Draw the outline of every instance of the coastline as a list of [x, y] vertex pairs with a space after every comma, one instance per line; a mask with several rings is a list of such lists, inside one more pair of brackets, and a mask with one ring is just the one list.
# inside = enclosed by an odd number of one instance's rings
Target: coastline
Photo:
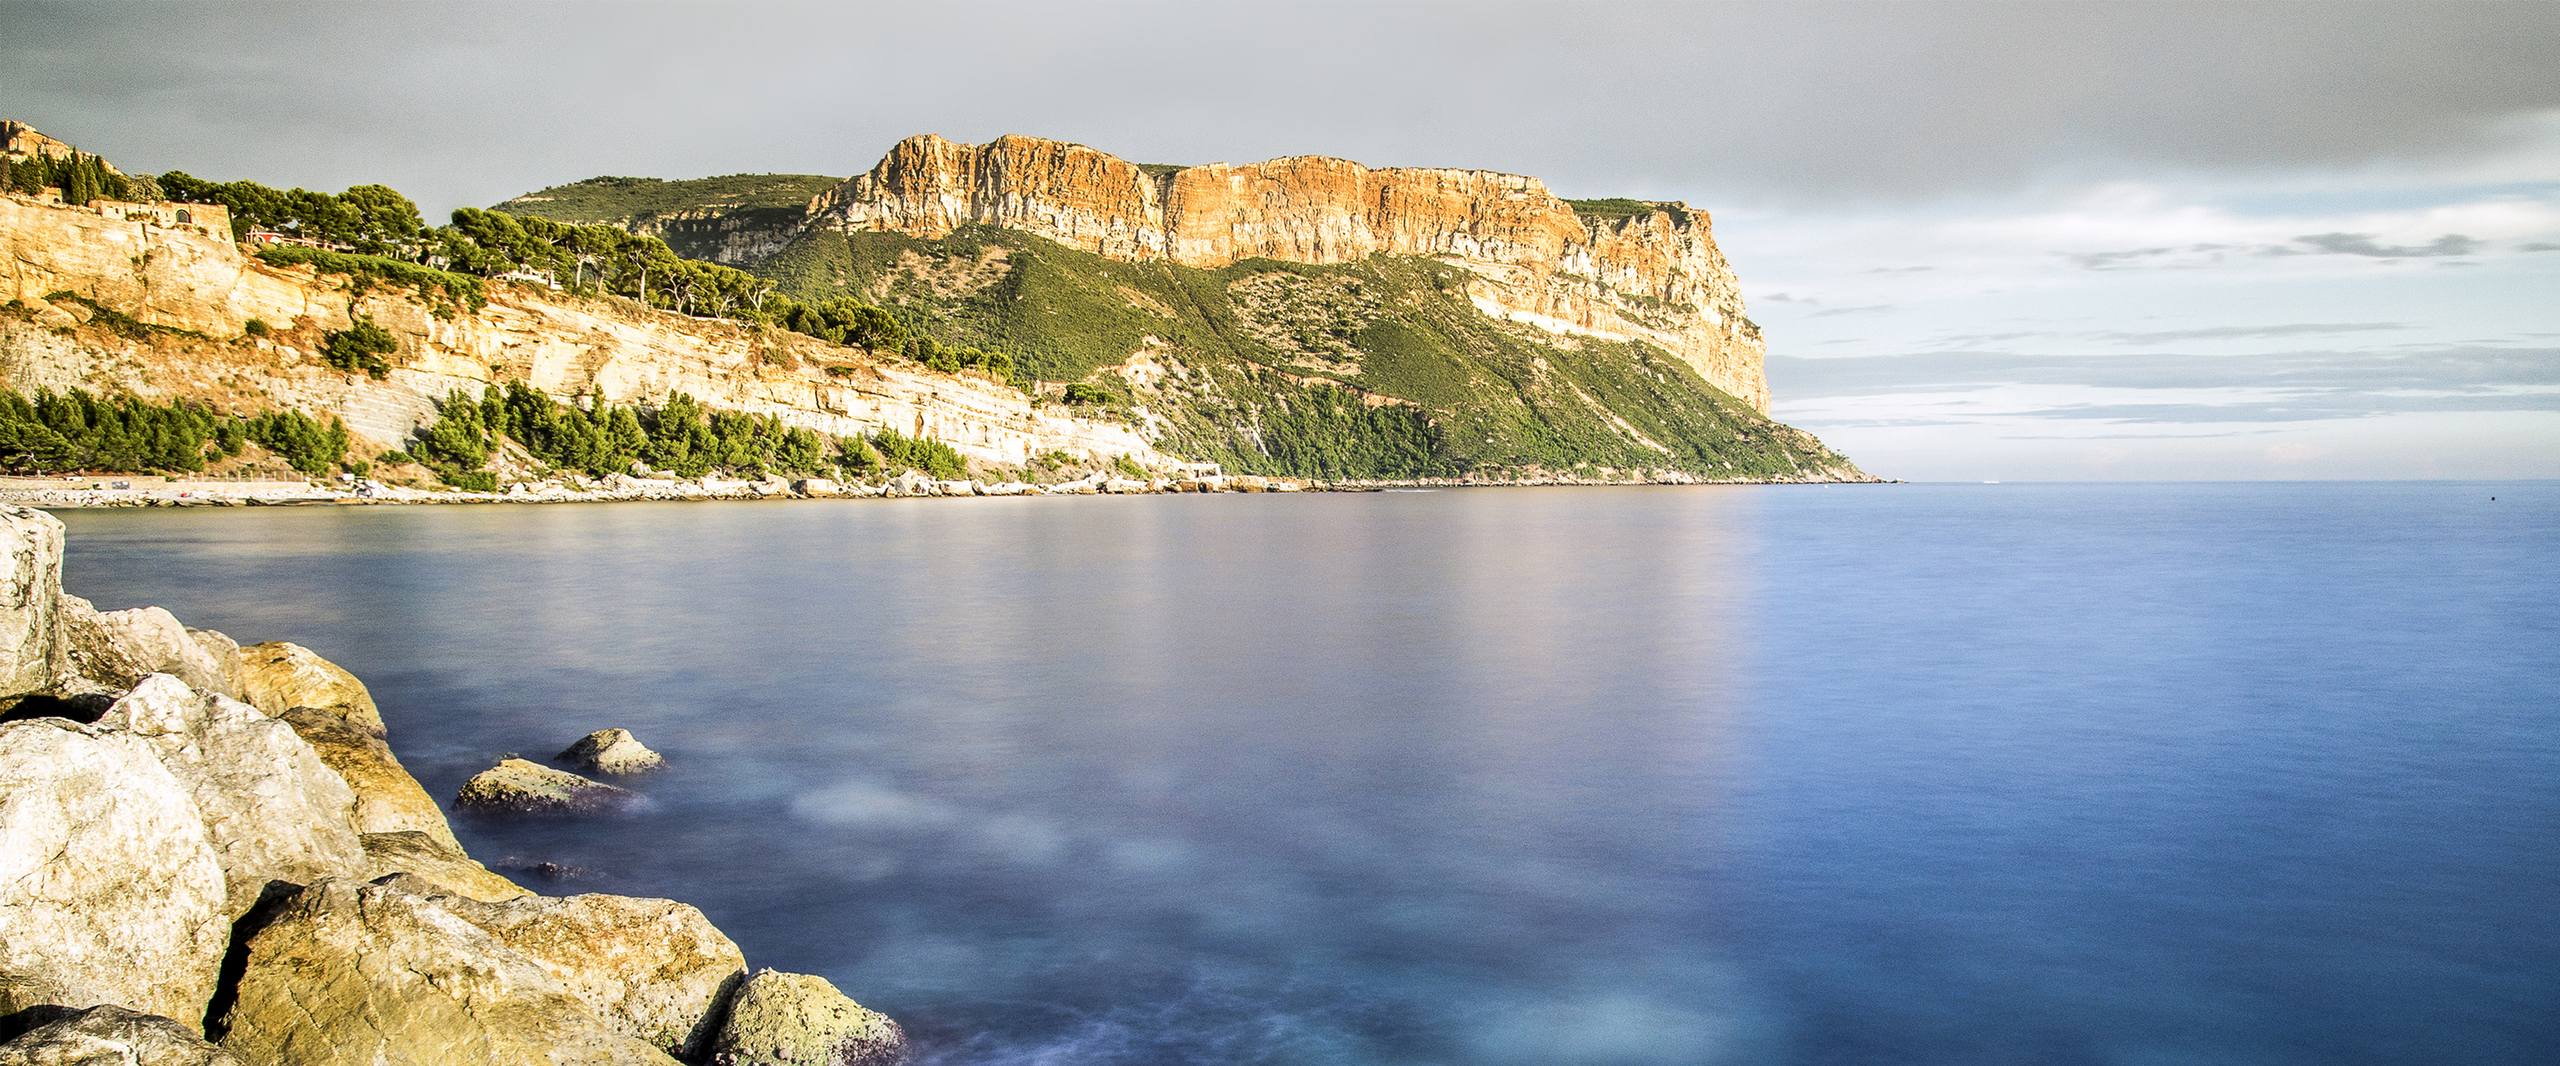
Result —
[[1317, 479], [1237, 475], [1197, 478], [1096, 476], [1054, 483], [931, 479], [912, 473], [882, 483], [849, 483], [814, 478], [750, 480], [733, 478], [659, 479], [618, 476], [602, 479], [575, 478], [519, 483], [498, 494], [375, 484], [364, 490], [349, 483], [316, 481], [187, 479], [129, 475], [60, 478], [0, 477], [0, 505], [49, 509], [102, 509], [172, 507], [460, 505], [908, 498], [1370, 492], [1407, 489], [1825, 484], [1884, 484], [1891, 479], [1824, 477], [1718, 480], [1671, 472], [1624, 478], [1560, 475], [1326, 481]]

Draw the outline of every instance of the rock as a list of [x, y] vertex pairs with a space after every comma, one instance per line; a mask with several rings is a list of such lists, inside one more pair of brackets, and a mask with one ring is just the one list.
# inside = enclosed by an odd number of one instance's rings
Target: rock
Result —
[[417, 832], [456, 852], [462, 851], [443, 813], [420, 783], [405, 770], [381, 735], [366, 731], [333, 709], [298, 705], [279, 716], [348, 786], [355, 797], [354, 828], [358, 834]]
[[226, 916], [243, 914], [273, 879], [302, 884], [321, 877], [351, 875], [364, 869], [365, 855], [355, 827], [356, 800], [346, 781], [286, 724], [228, 697], [198, 693], [173, 676], [155, 673], [111, 707], [98, 724], [141, 738], [190, 796], [227, 880]]
[[229, 936], [225, 876], [189, 792], [141, 739], [54, 718], [0, 724], [0, 881], [0, 1015], [45, 1003], [80, 1007], [112, 1002], [179, 1018], [202, 1019]]
[[973, 480], [945, 480], [935, 482], [935, 490], [940, 496], [972, 496], [980, 494], [978, 483]]
[[1114, 494], [1138, 494], [1150, 491], [1150, 483], [1142, 480], [1119, 478], [1111, 478], [1102, 485], [1102, 492]]
[[638, 798], [626, 790], [517, 758], [509, 758], [466, 781], [457, 797], [457, 804], [466, 810], [509, 813], [588, 813], [621, 809]]
[[791, 484], [791, 490], [794, 494], [808, 498], [832, 498], [844, 495], [844, 489], [840, 482], [831, 479], [817, 478], [806, 478], [795, 481]]
[[52, 685], [57, 649], [63, 531], [60, 521], [40, 510], [0, 505], [0, 548], [9, 554], [4, 573], [0, 573], [0, 697], [44, 690]]
[[237, 697], [272, 716], [281, 717], [296, 706], [320, 709], [375, 737], [387, 735], [379, 710], [365, 686], [349, 672], [302, 646], [287, 642], [271, 642], [238, 649]]
[[611, 774], [632, 774], [662, 768], [665, 763], [661, 755], [643, 745], [627, 730], [614, 728], [591, 733], [560, 754], [558, 759], [589, 771]]
[[317, 882], [262, 908], [242, 953], [236, 996], [216, 1022], [224, 1047], [248, 1062], [313, 1066], [380, 1066], [384, 1064], [547, 1064], [557, 1066], [668, 1066], [676, 1061], [596, 1015], [551, 973], [427, 895], [394, 878], [377, 885], [336, 878]]
[[217, 1046], [201, 1039], [190, 1024], [113, 1005], [100, 1005], [62, 1015], [0, 1045], [0, 1066], [244, 1066], [241, 1061]]
[[690, 1057], [707, 1046], [717, 1025], [716, 1009], [746, 974], [741, 950], [694, 907], [669, 900], [592, 894], [558, 898], [529, 896], [494, 904], [437, 896], [438, 903], [544, 969], [598, 1016], [624, 1033], [679, 1057]]
[[63, 594], [59, 600], [62, 670], [114, 691], [129, 689], [151, 674], [170, 674], [199, 692], [230, 694], [237, 661], [229, 653], [218, 659], [214, 650], [230, 643], [215, 633], [202, 640], [164, 609], [155, 606], [108, 612], [97, 611], [88, 600]]
[[766, 970], [752, 976], [739, 991], [712, 1048], [709, 1062], [716, 1066], [889, 1066], [904, 1060], [905, 1038], [899, 1026], [886, 1016], [860, 1006], [821, 977]]
[[368, 861], [363, 875], [370, 880], [401, 873], [414, 875], [450, 894], [482, 901], [501, 901], [532, 895], [530, 891], [470, 858], [461, 848], [421, 831], [367, 833], [361, 838]]

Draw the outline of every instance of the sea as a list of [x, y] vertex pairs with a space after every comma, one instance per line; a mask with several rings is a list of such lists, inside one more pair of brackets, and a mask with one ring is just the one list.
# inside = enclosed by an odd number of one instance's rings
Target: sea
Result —
[[244, 641], [296, 640], [357, 672], [378, 699], [399, 756], [441, 801], [502, 755], [546, 759], [592, 729], [626, 727], [670, 759], [628, 815], [574, 820], [456, 817], [472, 853], [540, 891], [665, 895], [700, 906], [759, 966], [817, 974], [904, 1024], [920, 1064], [2546, 1064], [2560, 1062], [2560, 482], [1518, 488], [1338, 494], [71, 512], [66, 587], [108, 609], [154, 603]]

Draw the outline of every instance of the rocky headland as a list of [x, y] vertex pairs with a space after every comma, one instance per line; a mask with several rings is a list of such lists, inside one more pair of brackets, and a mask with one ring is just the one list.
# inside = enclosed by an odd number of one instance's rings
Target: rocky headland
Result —
[[[243, 647], [219, 633], [187, 627], [158, 607], [104, 612], [61, 590], [62, 524], [42, 511], [0, 506], [0, 918], [0, 1066], [77, 1063], [134, 1066], [271, 1064], [887, 1064], [905, 1054], [899, 1027], [813, 976], [751, 971], [742, 951], [694, 908], [675, 901], [597, 894], [542, 896], [468, 856], [434, 801], [393, 755], [379, 711], [361, 681], [305, 648], [284, 642]], [[627, 767], [640, 757], [633, 737], [599, 734], [590, 753]]]

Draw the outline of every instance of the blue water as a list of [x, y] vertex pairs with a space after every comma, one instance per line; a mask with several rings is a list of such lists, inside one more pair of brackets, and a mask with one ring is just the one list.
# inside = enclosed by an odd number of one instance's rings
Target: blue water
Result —
[[109, 607], [154, 602], [241, 638], [303, 641], [369, 680], [406, 761], [440, 798], [503, 752], [547, 755], [592, 728], [626, 725], [672, 758], [644, 813], [601, 826], [459, 821], [462, 838], [493, 865], [563, 862], [588, 872], [544, 889], [669, 895], [699, 904], [761, 965], [819, 973], [905, 1023], [930, 1063], [2555, 1063], [2560, 1049], [2560, 483], [1483, 490], [1369, 495], [73, 513], [69, 585]]

